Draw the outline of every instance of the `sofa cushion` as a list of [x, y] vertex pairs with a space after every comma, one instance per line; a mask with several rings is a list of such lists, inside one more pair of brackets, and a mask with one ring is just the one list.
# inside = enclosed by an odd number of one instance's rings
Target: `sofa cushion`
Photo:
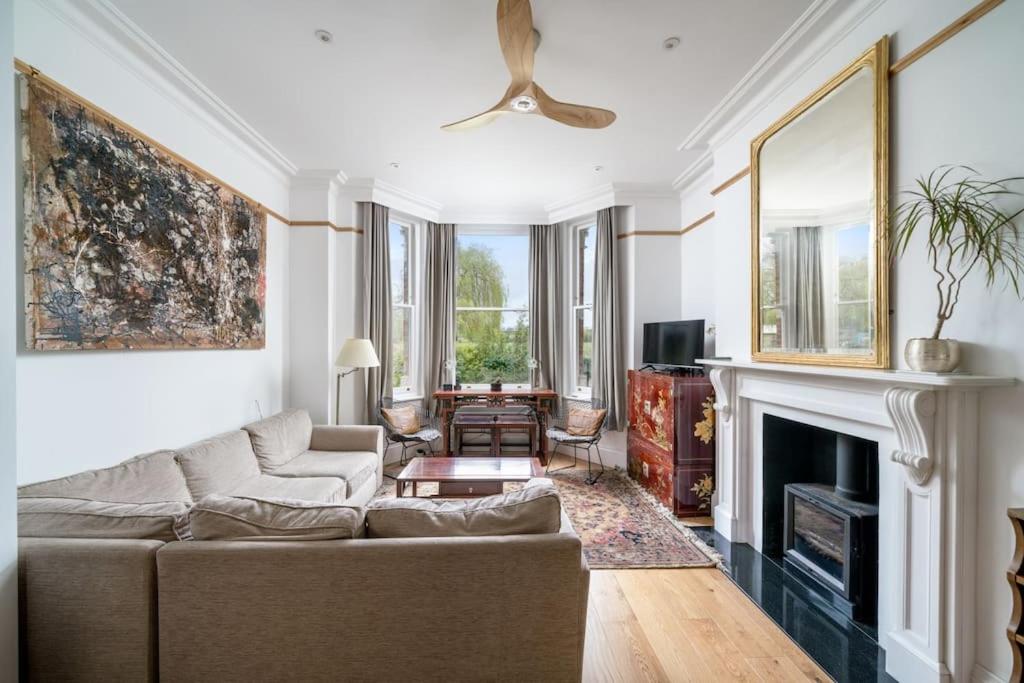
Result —
[[286, 499], [325, 503], [341, 503], [347, 499], [347, 486], [344, 479], [333, 477], [299, 478], [276, 476], [262, 474], [243, 481], [226, 491], [218, 492], [224, 495], [265, 499]]
[[178, 449], [176, 458], [183, 472], [189, 489], [194, 500], [198, 500], [212, 493], [225, 493], [244, 481], [260, 475], [260, 470], [251, 445], [248, 434], [244, 431], [238, 430], [213, 437]]
[[341, 505], [289, 499], [264, 499], [211, 495], [198, 502], [190, 511], [190, 525], [194, 540], [322, 540], [359, 538], [365, 536], [363, 509]]
[[142, 503], [176, 502], [191, 503], [192, 499], [180, 467], [175, 461], [174, 451], [163, 450], [137, 456], [115, 466], [87, 471], [61, 478], [18, 487], [18, 498], [69, 498], [107, 502]]
[[427, 499], [409, 498], [398, 498], [375, 501], [368, 506], [366, 515], [368, 535], [372, 537], [416, 537], [483, 536], [554, 533], [559, 531], [561, 524], [561, 506], [558, 491], [550, 479], [532, 479], [522, 490], [466, 501], [450, 501], [436, 502]]
[[286, 464], [274, 470], [274, 476], [285, 477], [339, 477], [347, 481], [347, 495], [351, 495], [366, 481], [373, 477], [381, 466], [381, 457], [378, 453], [358, 451], [315, 451], [311, 450], [301, 454]]
[[18, 502], [18, 534], [24, 537], [135, 539], [151, 539], [165, 541], [186, 540], [190, 537], [188, 529], [188, 505], [181, 502], [166, 502], [138, 504], [62, 498], [21, 498]]
[[288, 462], [309, 448], [313, 428], [311, 418], [306, 410], [296, 409], [282, 412], [260, 421], [242, 427], [249, 434], [252, 446], [263, 472], [271, 472], [280, 466]]

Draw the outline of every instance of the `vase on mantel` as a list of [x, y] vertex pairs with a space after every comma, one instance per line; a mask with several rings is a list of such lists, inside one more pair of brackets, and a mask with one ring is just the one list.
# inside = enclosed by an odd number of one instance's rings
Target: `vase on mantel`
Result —
[[907, 341], [904, 356], [907, 365], [913, 370], [921, 372], [928, 372], [945, 373], [954, 371], [958, 367], [960, 360], [960, 349], [958, 341], [951, 339], [919, 338], [912, 338]]

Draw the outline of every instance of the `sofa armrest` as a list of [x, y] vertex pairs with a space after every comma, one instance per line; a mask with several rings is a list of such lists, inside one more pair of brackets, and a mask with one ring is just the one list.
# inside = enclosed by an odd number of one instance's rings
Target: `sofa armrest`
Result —
[[383, 458], [383, 427], [376, 425], [348, 425], [338, 426], [318, 425], [313, 427], [310, 450], [341, 451], [365, 451], [378, 452]]
[[157, 618], [156, 553], [165, 543], [156, 540], [35, 538], [21, 538], [19, 542], [19, 604], [22, 680], [108, 680], [157, 681]]
[[312, 542], [174, 542], [158, 552], [161, 681], [226, 677], [231, 680], [288, 678], [294, 680], [422, 680], [427, 662], [430, 680], [573, 681], [581, 680], [589, 577], [578, 536], [561, 533], [516, 536], [413, 539], [370, 539]]

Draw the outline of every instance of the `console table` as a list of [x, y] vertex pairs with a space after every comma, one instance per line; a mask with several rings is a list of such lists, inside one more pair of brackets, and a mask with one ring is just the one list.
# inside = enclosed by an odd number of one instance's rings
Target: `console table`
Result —
[[548, 389], [510, 389], [498, 391], [467, 389], [458, 390], [439, 390], [434, 393], [434, 397], [438, 404], [442, 437], [442, 454], [448, 457], [453, 455], [451, 448], [452, 440], [451, 435], [454, 412], [460, 407], [469, 406], [503, 407], [510, 406], [531, 406], [537, 414], [539, 436], [536, 454], [543, 464], [547, 464], [545, 435], [549, 416], [556, 406], [559, 397], [557, 393]]

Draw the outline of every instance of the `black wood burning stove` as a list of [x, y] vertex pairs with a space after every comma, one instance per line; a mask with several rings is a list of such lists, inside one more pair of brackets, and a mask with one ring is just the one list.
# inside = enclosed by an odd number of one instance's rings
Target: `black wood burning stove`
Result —
[[851, 618], [873, 624], [877, 614], [877, 578], [878, 510], [876, 494], [872, 489], [871, 474], [877, 457], [872, 443], [843, 434], [836, 434], [836, 485], [791, 483], [785, 485], [783, 550], [785, 568], [825, 588], [833, 606]]

